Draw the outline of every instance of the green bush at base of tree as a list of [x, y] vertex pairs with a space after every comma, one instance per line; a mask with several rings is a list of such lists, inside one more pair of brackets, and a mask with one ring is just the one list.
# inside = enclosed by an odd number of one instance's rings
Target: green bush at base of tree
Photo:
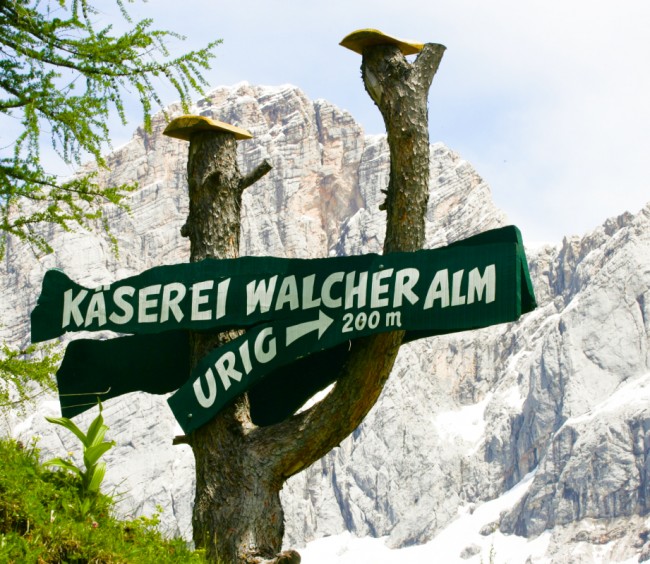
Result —
[[127, 563], [206, 562], [201, 553], [190, 550], [182, 539], [165, 539], [158, 527], [158, 517], [121, 520], [113, 516], [114, 501], [111, 496], [99, 494], [93, 515], [81, 521], [77, 509], [79, 492], [77, 482], [72, 474], [48, 470], [39, 463], [37, 449], [12, 440], [2, 439], [0, 443], [0, 460], [3, 468], [0, 474], [0, 562], [31, 563]]

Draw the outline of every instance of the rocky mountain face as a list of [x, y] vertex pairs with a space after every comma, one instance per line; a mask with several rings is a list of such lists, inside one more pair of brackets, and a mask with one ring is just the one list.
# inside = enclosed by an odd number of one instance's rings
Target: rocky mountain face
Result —
[[[527, 251], [539, 308], [512, 324], [418, 341], [403, 347], [380, 401], [351, 437], [285, 486], [286, 544], [297, 548], [316, 538], [345, 531], [385, 538], [388, 546], [399, 547], [429, 542], [462, 515], [519, 488], [522, 493], [495, 519], [466, 532], [466, 542], [458, 546], [458, 561], [479, 562], [478, 541], [512, 535], [537, 546], [529, 562], [608, 562], [615, 559], [636, 562], [650, 557], [650, 416], [650, 206], [635, 216], [627, 214], [611, 220], [583, 237], [567, 237], [560, 246]], [[242, 84], [218, 89], [196, 105], [195, 112], [249, 129], [255, 137], [239, 144], [240, 168], [245, 173], [266, 157], [274, 170], [246, 191], [243, 204], [242, 254], [306, 257], [380, 252], [385, 215], [379, 210], [390, 167], [385, 137], [365, 135], [350, 115], [323, 101], [309, 101], [297, 87], [259, 87]], [[186, 168], [187, 143], [161, 136], [166, 121], [159, 115], [150, 134], [138, 129], [130, 142], [112, 153], [102, 181], [116, 183], [138, 180], [140, 188], [130, 196], [131, 214], [108, 209], [111, 227], [119, 242], [119, 256], [113, 255], [107, 242], [95, 233], [66, 233], [51, 228], [49, 235], [55, 253], [38, 258], [20, 242], [11, 241], [0, 271], [0, 339], [21, 347], [29, 341], [29, 319], [45, 270], [58, 267], [86, 287], [107, 284], [159, 264], [186, 263], [190, 249], [179, 233], [187, 215]], [[163, 397], [134, 393], [105, 404], [105, 416], [117, 445], [109, 454], [107, 481], [124, 496], [119, 509], [125, 513], [151, 513], [158, 504], [163, 508], [162, 522], [169, 532], [189, 536], [193, 494], [193, 459], [189, 447], [170, 444], [180, 431]], [[470, 164], [441, 143], [431, 145], [431, 196], [427, 217], [427, 247], [438, 247], [508, 222], [491, 200], [490, 190]], [[59, 414], [56, 398], [46, 397], [27, 415], [4, 411], [0, 427], [24, 441], [37, 434], [45, 458], [77, 449], [73, 439], [44, 422], [44, 415]], [[92, 412], [79, 417], [82, 427], [94, 416]]]

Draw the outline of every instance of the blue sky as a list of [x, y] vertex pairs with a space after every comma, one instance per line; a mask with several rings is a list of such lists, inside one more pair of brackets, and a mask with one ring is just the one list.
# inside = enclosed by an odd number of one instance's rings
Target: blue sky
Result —
[[[188, 37], [177, 49], [197, 48], [216, 38], [223, 39], [207, 77], [212, 87], [245, 81], [264, 85], [295, 84], [312, 99], [323, 98], [350, 112], [368, 133], [383, 133], [381, 117], [362, 87], [359, 70], [360, 56], [337, 45], [344, 36], [357, 28], [373, 27], [402, 38], [445, 44], [447, 51], [431, 89], [429, 105], [431, 141], [442, 141], [472, 163], [492, 188], [495, 201], [522, 230], [526, 241], [559, 242], [563, 235], [584, 233], [600, 224], [605, 218], [627, 211], [637, 212], [650, 198], [648, 166], [650, 147], [650, 6], [649, 0], [390, 0], [332, 0], [325, 2], [289, 0], [152, 0], [127, 6], [134, 18], [152, 17], [157, 28], [174, 30]], [[129, 138], [141, 117], [135, 110], [127, 128], [114, 128], [114, 147]], [[163, 95], [165, 103], [175, 100], [172, 92]]]

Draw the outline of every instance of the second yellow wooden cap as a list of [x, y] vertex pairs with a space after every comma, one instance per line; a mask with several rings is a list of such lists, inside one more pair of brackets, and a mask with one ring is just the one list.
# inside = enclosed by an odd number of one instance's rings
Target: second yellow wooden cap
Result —
[[361, 29], [348, 34], [339, 44], [357, 53], [362, 54], [365, 47], [389, 44], [397, 46], [404, 55], [410, 55], [418, 53], [423, 49], [424, 44], [396, 38], [388, 35], [376, 29]]
[[184, 140], [189, 141], [192, 134], [199, 131], [212, 131], [232, 133], [237, 140], [249, 139], [254, 137], [249, 131], [226, 123], [203, 116], [195, 115], [183, 115], [176, 118], [169, 123], [163, 132], [164, 135]]

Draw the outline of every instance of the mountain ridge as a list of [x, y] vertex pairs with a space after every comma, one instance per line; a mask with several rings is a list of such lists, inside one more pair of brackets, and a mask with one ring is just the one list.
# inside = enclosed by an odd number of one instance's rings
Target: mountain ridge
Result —
[[[621, 214], [582, 236], [565, 237], [560, 245], [540, 247], [527, 255], [540, 308], [511, 324], [404, 345], [380, 401], [353, 435], [306, 471], [289, 481], [282, 493], [287, 525], [285, 544], [297, 547], [317, 538], [349, 531], [358, 536], [386, 537], [388, 546], [401, 547], [430, 542], [464, 512], [500, 497], [527, 478], [527, 492], [497, 520], [467, 533], [467, 546], [482, 546], [506, 534], [532, 539], [550, 534], [544, 562], [563, 562], [577, 553], [586, 563], [617, 554], [633, 559], [650, 550], [646, 540], [649, 484], [650, 410], [643, 402], [650, 365], [648, 322], [650, 318], [650, 206], [635, 214]], [[196, 112], [244, 127], [256, 137], [239, 145], [239, 166], [244, 173], [266, 158], [274, 164], [271, 173], [246, 191], [242, 208], [242, 255], [304, 257], [381, 252], [384, 216], [378, 209], [388, 180], [389, 162], [385, 136], [365, 136], [349, 114], [322, 100], [311, 102], [296, 86], [264, 87], [241, 84], [216, 89], [196, 105]], [[102, 182], [120, 183], [137, 180], [141, 187], [129, 197], [133, 214], [106, 210], [120, 246], [120, 258], [112, 256], [109, 244], [96, 234], [49, 231], [55, 253], [37, 260], [17, 241], [10, 241], [0, 275], [0, 337], [22, 347], [28, 340], [29, 319], [45, 269], [59, 267], [82, 285], [102, 285], [160, 264], [187, 262], [190, 250], [179, 232], [187, 213], [185, 174], [187, 144], [163, 137], [164, 117], [157, 115], [150, 135], [139, 127], [131, 141], [108, 156], [110, 171], [100, 171]], [[178, 428], [162, 397], [133, 394], [106, 404], [105, 415], [118, 446], [110, 452], [108, 481], [129, 490], [123, 512], [152, 512], [157, 504], [164, 506], [163, 523], [169, 530], [189, 536], [194, 466], [188, 446], [170, 446]], [[439, 142], [431, 146], [431, 198], [427, 213], [427, 247], [439, 247], [508, 222], [492, 202], [489, 187], [469, 163]], [[57, 414], [58, 405], [50, 397], [25, 418], [5, 414], [4, 429], [23, 439], [38, 433], [45, 456], [75, 449], [68, 439], [47, 426], [40, 416]], [[478, 552], [458, 546], [458, 562], [480, 562]], [[622, 522], [626, 533], [617, 536]]]

